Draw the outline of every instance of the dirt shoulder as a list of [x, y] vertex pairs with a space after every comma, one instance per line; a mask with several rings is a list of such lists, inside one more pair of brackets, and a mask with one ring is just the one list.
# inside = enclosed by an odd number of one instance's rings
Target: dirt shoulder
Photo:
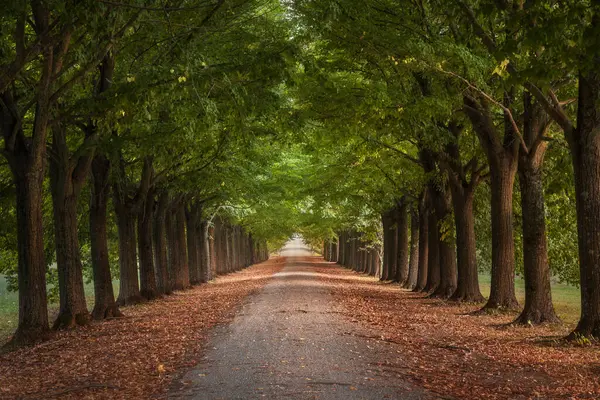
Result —
[[0, 355], [0, 399], [70, 398], [75, 399], [143, 399], [163, 397], [171, 381], [179, 371], [197, 363], [208, 332], [215, 325], [229, 321], [248, 295], [263, 287], [275, 273], [283, 268], [284, 257], [278, 257], [230, 275], [219, 277], [213, 282], [151, 302], [137, 306], [124, 308], [125, 318], [92, 324], [88, 327], [56, 333], [52, 339], [39, 345]]
[[416, 294], [400, 289], [397, 285], [379, 282], [375, 279], [329, 264], [319, 270], [326, 275], [336, 299], [343, 307], [346, 318], [358, 326], [369, 330], [371, 336], [389, 344], [389, 354], [404, 353], [405, 365], [397, 365], [387, 358], [381, 359], [378, 367], [395, 371], [397, 377], [408, 377], [417, 385], [443, 395], [464, 399], [527, 399], [531, 398], [556, 399], [596, 399], [600, 397], [600, 353], [596, 347], [566, 345], [558, 340], [568, 332], [566, 328], [558, 326], [532, 327], [510, 327], [506, 325], [514, 319], [515, 315], [469, 315], [478, 309], [478, 305], [458, 305], [454, 303], [422, 298], [423, 294]]

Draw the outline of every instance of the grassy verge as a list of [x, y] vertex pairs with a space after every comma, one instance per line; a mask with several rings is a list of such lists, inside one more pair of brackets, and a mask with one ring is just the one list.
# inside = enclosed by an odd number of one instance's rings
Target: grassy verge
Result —
[[[553, 283], [551, 287], [552, 290], [553, 302], [556, 311], [561, 320], [567, 324], [576, 324], [580, 316], [580, 293], [579, 288], [565, 284]], [[491, 276], [488, 274], [480, 274], [479, 279], [481, 291], [484, 296], [488, 297], [490, 292]], [[518, 301], [523, 305], [525, 300], [525, 284], [522, 278], [516, 277], [515, 288]]]
[[[7, 290], [7, 283], [4, 276], [0, 274], [0, 343], [3, 343], [16, 329], [18, 322], [18, 292], [11, 292]], [[94, 305], [94, 291], [93, 282], [84, 284], [88, 308], [91, 310]], [[50, 323], [52, 323], [54, 318], [58, 312], [60, 305], [56, 302], [51, 302], [48, 306]], [[119, 291], [119, 280], [114, 280], [113, 286], [116, 297]]]

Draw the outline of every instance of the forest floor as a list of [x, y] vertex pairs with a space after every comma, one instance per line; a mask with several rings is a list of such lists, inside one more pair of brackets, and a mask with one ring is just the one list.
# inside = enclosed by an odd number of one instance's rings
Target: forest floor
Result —
[[458, 304], [440, 300], [424, 298], [423, 294], [412, 293], [388, 282], [380, 282], [376, 279], [325, 262], [316, 270], [328, 284], [337, 301], [342, 304], [346, 318], [354, 324], [370, 331], [370, 337], [389, 344], [389, 354], [401, 353], [405, 363], [399, 364], [383, 358], [377, 366], [395, 372], [398, 378], [409, 379], [416, 385], [440, 394], [462, 399], [600, 399], [600, 354], [597, 347], [584, 340], [568, 344], [561, 340], [572, 328], [571, 324], [534, 327], [516, 327], [509, 324], [518, 314], [512, 313], [490, 315], [472, 314], [481, 306], [470, 304]]
[[125, 317], [93, 324], [86, 327], [56, 333], [51, 340], [35, 346], [0, 355], [0, 399], [136, 399], [163, 398], [172, 379], [183, 370], [195, 365], [210, 329], [217, 324], [229, 321], [247, 296], [263, 287], [283, 266], [284, 257], [275, 257], [266, 262], [255, 265], [242, 271], [218, 277], [215, 281], [147, 303], [122, 309]]

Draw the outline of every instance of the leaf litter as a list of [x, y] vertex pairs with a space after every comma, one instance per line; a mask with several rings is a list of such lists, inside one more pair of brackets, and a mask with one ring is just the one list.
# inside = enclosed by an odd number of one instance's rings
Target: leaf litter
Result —
[[247, 296], [264, 286], [274, 274], [283, 268], [284, 257], [277, 257], [232, 274], [217, 277], [214, 281], [147, 303], [121, 309], [126, 317], [100, 322], [95, 322], [86, 327], [57, 332], [51, 339], [40, 344], [0, 355], [0, 399], [131, 399], [166, 398], [166, 392], [171, 382], [183, 370], [197, 364], [211, 327], [232, 319], [238, 307]]
[[564, 325], [550, 325], [531, 327], [509, 326], [517, 314], [472, 315], [481, 305], [457, 303], [427, 298], [421, 293], [413, 293], [394, 284], [380, 282], [376, 279], [331, 264], [319, 268], [321, 279], [325, 280], [348, 321], [372, 333], [370, 339], [380, 340], [389, 344], [390, 349], [373, 368], [393, 373], [441, 396], [462, 399], [600, 399], [600, 353], [597, 346], [580, 346], [566, 343], [562, 340], [569, 332], [571, 327]]

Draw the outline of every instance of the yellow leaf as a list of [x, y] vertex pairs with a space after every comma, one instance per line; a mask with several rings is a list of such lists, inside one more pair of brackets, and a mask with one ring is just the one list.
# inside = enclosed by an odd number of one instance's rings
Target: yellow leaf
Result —
[[505, 59], [494, 69], [493, 74], [495, 74], [499, 76], [504, 76], [506, 73], [506, 69], [509, 63], [509, 59]]

